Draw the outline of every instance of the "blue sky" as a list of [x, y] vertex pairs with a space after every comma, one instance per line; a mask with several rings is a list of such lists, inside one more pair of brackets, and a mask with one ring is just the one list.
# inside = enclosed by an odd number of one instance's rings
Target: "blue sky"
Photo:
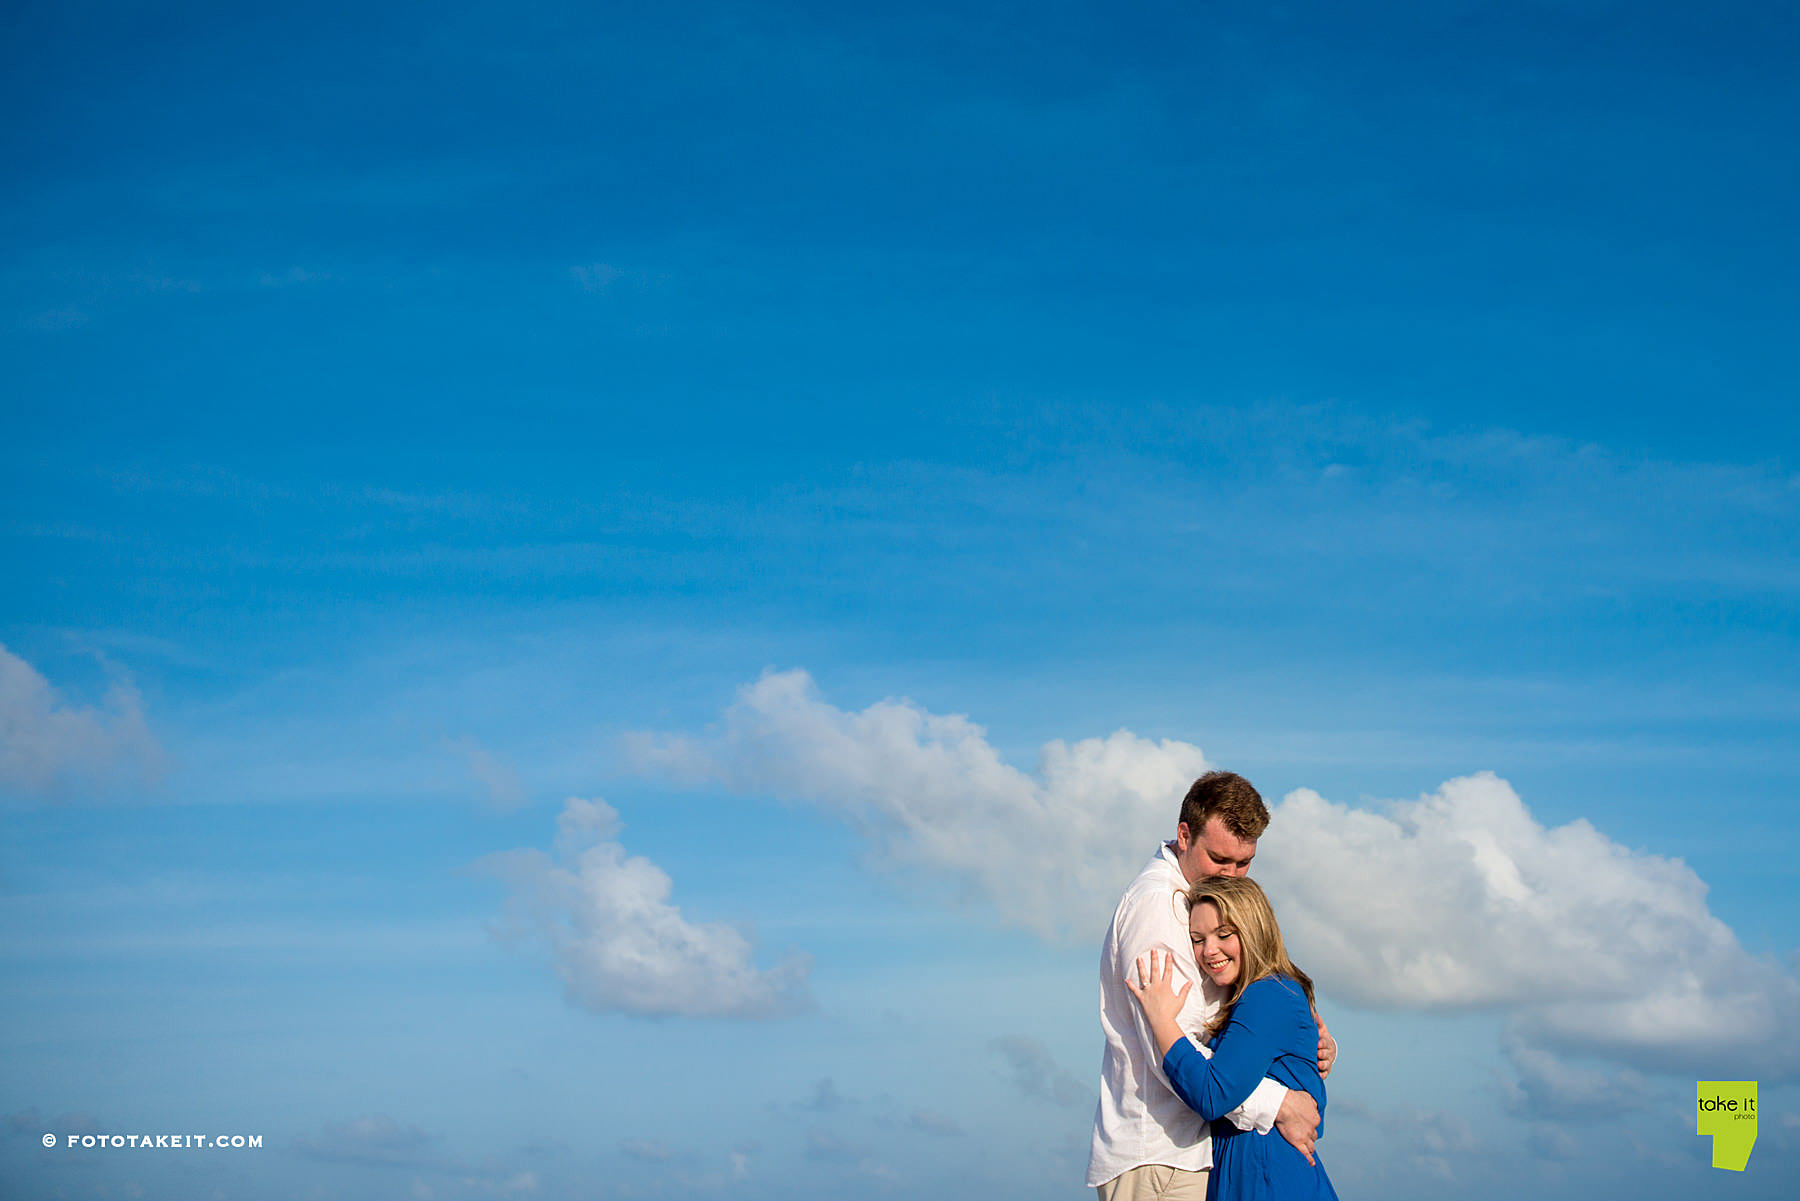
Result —
[[[0, 347], [7, 369], [0, 510], [0, 916], [0, 1177], [18, 1197], [929, 1196], [978, 1184], [997, 1197], [1080, 1196], [1097, 1061], [1093, 926], [1174, 819], [1170, 782], [1198, 761], [1244, 771], [1277, 809], [1258, 866], [1345, 1047], [1324, 1154], [1343, 1193], [1685, 1197], [1722, 1187], [1690, 1122], [1696, 1078], [1760, 1079], [1764, 1119], [1740, 1193], [1773, 1198], [1800, 1156], [1794, 889], [1800, 497], [1794, 404], [1796, 19], [1768, 4], [1451, 3], [1358, 5], [556, 6], [14, 6], [1, 42]], [[261, 1132], [257, 1152], [43, 1152], [41, 1133]]]

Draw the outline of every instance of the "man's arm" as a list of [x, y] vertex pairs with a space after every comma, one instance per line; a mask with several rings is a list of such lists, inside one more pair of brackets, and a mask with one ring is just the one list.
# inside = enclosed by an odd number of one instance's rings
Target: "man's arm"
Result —
[[[1178, 990], [1184, 982], [1192, 985], [1197, 996], [1201, 985], [1184, 918], [1179, 912], [1173, 895], [1158, 905], [1156, 898], [1145, 898], [1122, 917], [1118, 932], [1119, 962], [1129, 981], [1135, 978], [1135, 963], [1140, 956], [1147, 957], [1152, 950], [1161, 950], [1170, 957], [1175, 975], [1171, 986]], [[1293, 1113], [1287, 1102], [1290, 1091], [1278, 1082], [1265, 1078], [1241, 1106], [1225, 1116], [1240, 1129], [1267, 1133], [1280, 1126], [1283, 1113]], [[1131, 1004], [1134, 1035], [1157, 1081], [1174, 1092], [1162, 1068], [1163, 1053], [1140, 1005]], [[1210, 1050], [1201, 1046], [1201, 1053], [1210, 1057]], [[1318, 1122], [1315, 1105], [1312, 1123]], [[1311, 1097], [1300, 1093], [1310, 1106]]]
[[[1138, 960], [1126, 981], [1151, 1032], [1152, 1044], [1162, 1056], [1158, 1064], [1173, 1090], [1187, 1105], [1209, 1119], [1216, 1119], [1224, 1108], [1240, 1098], [1247, 1098], [1229, 1113], [1240, 1130], [1254, 1129], [1240, 1120], [1252, 1097], [1266, 1086], [1281, 1087], [1262, 1075], [1272, 1060], [1237, 1055], [1234, 1063], [1214, 1072], [1217, 1059], [1185, 1035], [1178, 1020], [1193, 987], [1190, 982], [1174, 987], [1172, 958], [1163, 952], [1152, 952], [1148, 958]], [[1303, 1090], [1283, 1090], [1284, 1096], [1274, 1109], [1273, 1126], [1311, 1162], [1319, 1112], [1311, 1096]], [[1240, 1036], [1237, 1051], [1246, 1052], [1249, 1043]], [[1233, 1024], [1242, 1025], [1234, 1014]]]
[[[1171, 956], [1158, 951], [1136, 962], [1136, 980], [1127, 979], [1128, 987], [1140, 1005], [1162, 1058], [1162, 1067], [1175, 1092], [1188, 1106], [1210, 1122], [1241, 1106], [1263, 1079], [1275, 1056], [1259, 1045], [1253, 1047], [1251, 1038], [1241, 1036], [1228, 1046], [1221, 1038], [1219, 1053], [1209, 1056], [1184, 1034], [1178, 1019], [1192, 988], [1191, 982], [1173, 987]], [[1237, 1030], [1244, 1025], [1234, 1014], [1232, 1028]]]

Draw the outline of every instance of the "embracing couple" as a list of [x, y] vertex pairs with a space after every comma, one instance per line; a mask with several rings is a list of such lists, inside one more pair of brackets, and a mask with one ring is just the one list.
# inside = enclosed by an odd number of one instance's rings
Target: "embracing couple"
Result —
[[1124, 893], [1109, 928], [1100, 961], [1101, 1022], [1106, 1040], [1087, 1182], [1109, 1201], [1337, 1201], [1314, 1149], [1326, 1101], [1324, 1083], [1337, 1048], [1314, 1011], [1311, 980], [1288, 959], [1275, 917], [1261, 889], [1246, 876], [1270, 815], [1256, 790], [1236, 773], [1212, 772], [1195, 781], [1182, 803], [1174, 841], [1165, 844]]

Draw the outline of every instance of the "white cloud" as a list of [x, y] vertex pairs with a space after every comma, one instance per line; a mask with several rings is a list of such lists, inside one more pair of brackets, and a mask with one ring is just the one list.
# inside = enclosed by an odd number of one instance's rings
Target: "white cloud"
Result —
[[316, 1159], [367, 1164], [418, 1166], [434, 1163], [438, 1159], [437, 1137], [415, 1126], [403, 1126], [388, 1115], [377, 1114], [338, 1122], [327, 1123], [317, 1135], [296, 1140], [295, 1147], [303, 1154]]
[[[1718, 1072], [1753, 1065], [1766, 1076], [1800, 1073], [1800, 1054], [1778, 1033], [1800, 1023], [1800, 982], [1782, 965], [1750, 955], [1706, 906], [1706, 884], [1682, 862], [1622, 847], [1583, 819], [1550, 829], [1539, 823], [1505, 780], [1483, 773], [1450, 780], [1429, 796], [1374, 811], [1334, 804], [1308, 789], [1296, 790], [1275, 806], [1254, 873], [1270, 892], [1294, 954], [1330, 999], [1399, 1010], [1495, 1009], [1511, 1017], [1511, 1036], [1527, 1044], [1616, 1057], [1645, 1070]], [[1118, 732], [1108, 738], [1045, 744], [1035, 776], [1007, 764], [968, 717], [934, 714], [907, 700], [886, 700], [851, 713], [824, 702], [805, 671], [771, 673], [741, 690], [718, 727], [699, 737], [641, 735], [631, 745], [641, 767], [681, 780], [806, 801], [860, 829], [885, 861], [940, 870], [986, 898], [1004, 918], [1047, 934], [1094, 935], [1106, 920], [1121, 888], [1173, 823], [1185, 785], [1210, 766], [1197, 746]]]
[[1800, 1072], [1800, 1056], [1776, 1036], [1800, 1020], [1800, 982], [1774, 963], [1750, 955], [1706, 906], [1706, 884], [1683, 862], [1625, 848], [1582, 819], [1551, 829], [1538, 823], [1508, 783], [1488, 772], [1452, 780], [1418, 801], [1392, 803], [1383, 815], [1330, 802], [1309, 790], [1297, 790], [1276, 806], [1255, 873], [1270, 891], [1294, 955], [1331, 995], [1372, 1007], [1404, 1009], [1501, 1008], [1510, 1012], [1517, 1037], [1641, 1062], [1652, 1069], [1717, 1071], [1754, 1061], [1766, 1074]]
[[964, 1133], [963, 1128], [955, 1119], [935, 1111], [923, 1109], [914, 1109], [908, 1119], [908, 1125], [911, 1129], [925, 1133], [942, 1136], [959, 1136]]
[[[1453, 1112], [1417, 1107], [1381, 1111], [1351, 1100], [1332, 1105], [1326, 1119], [1359, 1118], [1372, 1123], [1388, 1136], [1388, 1145], [1403, 1155], [1413, 1177], [1423, 1174], [1446, 1182], [1456, 1182], [1460, 1174], [1456, 1168], [1485, 1149], [1467, 1119]], [[1330, 1138], [1329, 1125], [1326, 1138]]]
[[[302, 1155], [317, 1160], [413, 1170], [408, 1192], [415, 1201], [428, 1201], [442, 1190], [457, 1196], [476, 1195], [506, 1197], [525, 1195], [537, 1190], [539, 1182], [535, 1173], [493, 1157], [471, 1162], [448, 1153], [441, 1137], [415, 1125], [402, 1123], [387, 1114], [374, 1114], [324, 1124], [316, 1134], [295, 1139], [292, 1147]], [[427, 1177], [439, 1180], [435, 1187]]]
[[805, 1101], [798, 1103], [797, 1108], [821, 1112], [832, 1112], [852, 1107], [857, 1103], [842, 1094], [837, 1088], [831, 1077], [824, 1077], [815, 1082], [812, 1095]]
[[1537, 823], [1506, 781], [1487, 773], [1453, 780], [1420, 801], [1391, 804], [1385, 815], [1331, 803], [1310, 790], [1296, 790], [1277, 806], [1258, 861], [1258, 876], [1279, 902], [1284, 930], [1340, 994], [1370, 1006], [1443, 1007], [1533, 1002], [1547, 995], [1585, 999], [1612, 995], [1674, 967], [1680, 953], [1670, 946], [1671, 922], [1711, 952], [1733, 942], [1729, 930], [1705, 912], [1703, 882], [1681, 862], [1629, 852], [1581, 820], [1549, 831]]
[[893, 1183], [899, 1179], [898, 1173], [891, 1167], [874, 1159], [862, 1148], [828, 1131], [813, 1127], [807, 1134], [803, 1153], [807, 1159], [818, 1163], [840, 1165], [853, 1170], [855, 1174]]
[[585, 291], [594, 292], [603, 292], [613, 283], [627, 274], [623, 269], [604, 263], [571, 266], [569, 270], [571, 278]]
[[590, 293], [606, 293], [618, 290], [642, 291], [654, 285], [666, 282], [667, 277], [639, 268], [628, 268], [602, 262], [574, 265], [569, 268], [569, 276], [581, 290]]
[[103, 785], [127, 777], [149, 782], [160, 776], [163, 764], [162, 750], [146, 724], [139, 695], [127, 680], [118, 679], [109, 687], [102, 707], [70, 706], [32, 665], [0, 645], [0, 788], [50, 796], [68, 788]]
[[514, 1197], [530, 1195], [538, 1191], [540, 1183], [536, 1173], [529, 1171], [523, 1171], [501, 1178], [486, 1178], [478, 1176], [468, 1176], [460, 1179], [464, 1187], [480, 1194], [501, 1197]]
[[692, 924], [670, 903], [671, 881], [667, 874], [645, 857], [629, 856], [617, 839], [618, 813], [602, 801], [569, 798], [559, 819], [555, 857], [533, 849], [488, 855], [479, 866], [510, 883], [516, 892], [507, 905], [511, 933], [543, 940], [572, 1002], [590, 1009], [650, 1015], [749, 1018], [779, 1017], [809, 1008], [808, 960], [795, 954], [767, 971], [756, 968], [752, 944], [729, 924]]
[[1575, 1062], [1528, 1041], [1512, 1031], [1505, 1040], [1502, 1048], [1514, 1074], [1501, 1077], [1502, 1098], [1510, 1111], [1521, 1116], [1564, 1121], [1609, 1118], [1622, 1111], [1642, 1108], [1649, 1102], [1649, 1083], [1639, 1074], [1630, 1070], [1608, 1071]]
[[508, 813], [523, 807], [528, 803], [528, 796], [516, 771], [510, 763], [490, 752], [470, 736], [454, 740], [446, 740], [445, 747], [463, 757], [471, 774], [482, 787], [489, 809], [499, 813]]
[[96, 1134], [108, 1129], [89, 1111], [67, 1112], [45, 1121], [36, 1105], [7, 1115], [0, 1122], [0, 1136], [29, 1140], [36, 1143], [44, 1132], [56, 1132], [60, 1134]]
[[329, 272], [309, 269], [294, 265], [284, 272], [263, 272], [259, 274], [258, 281], [263, 288], [278, 288], [330, 281], [335, 277]]
[[767, 673], [740, 692], [719, 730], [705, 738], [640, 735], [627, 744], [641, 767], [691, 782], [716, 781], [731, 789], [810, 801], [862, 830], [892, 862], [947, 871], [984, 895], [1007, 920], [1047, 935], [1068, 932], [1090, 937], [1104, 928], [1118, 893], [1154, 851], [1157, 837], [1173, 833], [1178, 802], [1192, 778], [1210, 768], [1200, 748], [1182, 742], [1142, 740], [1126, 731], [1070, 744], [1057, 739], [1042, 748], [1035, 778], [1004, 762], [979, 726], [960, 715], [936, 715], [905, 699], [881, 701], [856, 714], [824, 702], [806, 671]]
[[820, 1162], [853, 1163], [860, 1161], [866, 1156], [864, 1151], [832, 1133], [814, 1127], [807, 1132], [804, 1155], [809, 1159]]
[[24, 323], [28, 328], [44, 332], [60, 332], [80, 327], [88, 322], [88, 315], [80, 308], [72, 305], [38, 313], [27, 319]]
[[1029, 1036], [1006, 1036], [992, 1041], [990, 1045], [1008, 1064], [1013, 1082], [1023, 1094], [1062, 1105], [1078, 1105], [1093, 1098], [1093, 1089], [1078, 1080], [1058, 1063], [1044, 1044]]
[[1562, 1127], [1545, 1123], [1533, 1123], [1528, 1138], [1532, 1150], [1543, 1159], [1560, 1163], [1573, 1162], [1580, 1159], [1586, 1148], [1574, 1135]]

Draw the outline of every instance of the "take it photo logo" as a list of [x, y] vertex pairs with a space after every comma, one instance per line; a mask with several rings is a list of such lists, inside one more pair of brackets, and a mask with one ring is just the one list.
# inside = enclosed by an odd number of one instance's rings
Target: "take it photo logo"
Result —
[[1696, 1088], [1696, 1135], [1712, 1137], [1712, 1164], [1713, 1168], [1744, 1171], [1757, 1135], [1757, 1081], [1698, 1081]]

